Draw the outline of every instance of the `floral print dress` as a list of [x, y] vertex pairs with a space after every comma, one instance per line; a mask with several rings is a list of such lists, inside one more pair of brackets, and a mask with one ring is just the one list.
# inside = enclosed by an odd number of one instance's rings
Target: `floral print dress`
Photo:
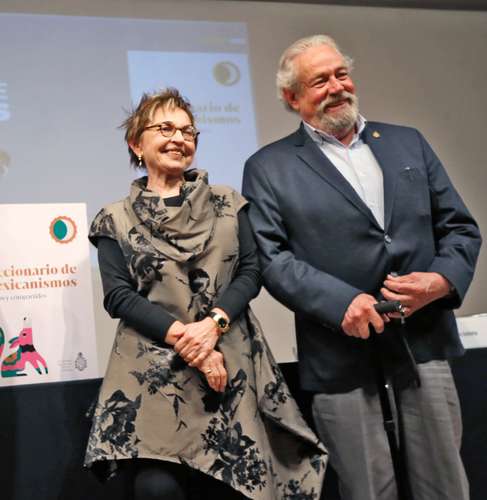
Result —
[[[219, 339], [218, 348], [224, 356], [229, 379], [225, 393], [213, 392], [201, 372], [188, 366], [170, 347], [148, 339], [120, 320], [112, 351], [95, 410], [85, 460], [86, 466], [102, 463], [114, 470], [120, 459], [149, 458], [185, 464], [225, 482], [249, 498], [260, 500], [308, 500], [319, 499], [327, 458], [326, 451], [303, 420], [266, 343], [257, 320], [248, 307], [246, 312], [232, 322], [231, 329]], [[167, 207], [157, 194], [146, 189], [146, 177], [134, 181], [128, 197], [101, 210], [92, 223], [89, 238], [108, 237], [118, 241], [137, 291], [153, 303], [159, 304], [184, 323], [202, 319], [230, 283], [238, 265], [238, 212], [247, 202], [230, 187], [208, 186], [206, 172], [194, 170], [185, 174], [186, 180], [182, 188], [183, 204], [179, 207]]]

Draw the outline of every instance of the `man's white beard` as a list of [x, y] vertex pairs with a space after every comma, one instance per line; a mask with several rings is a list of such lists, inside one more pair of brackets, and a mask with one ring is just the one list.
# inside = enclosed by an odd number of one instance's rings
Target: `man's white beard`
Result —
[[[338, 96], [329, 97], [321, 103], [317, 111], [317, 118], [320, 124], [320, 129], [329, 134], [338, 137], [347, 132], [356, 124], [359, 115], [358, 98], [356, 95], [344, 91]], [[345, 98], [349, 103], [341, 110], [337, 113], [331, 114], [325, 111], [326, 107], [330, 105], [344, 100]]]

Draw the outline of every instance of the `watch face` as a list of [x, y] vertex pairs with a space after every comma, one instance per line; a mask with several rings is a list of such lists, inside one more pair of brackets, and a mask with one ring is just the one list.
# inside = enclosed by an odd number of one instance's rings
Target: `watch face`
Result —
[[225, 333], [229, 328], [229, 323], [224, 317], [219, 314], [214, 312], [210, 312], [208, 316], [212, 317], [216, 324], [219, 329], [220, 329], [222, 333]]

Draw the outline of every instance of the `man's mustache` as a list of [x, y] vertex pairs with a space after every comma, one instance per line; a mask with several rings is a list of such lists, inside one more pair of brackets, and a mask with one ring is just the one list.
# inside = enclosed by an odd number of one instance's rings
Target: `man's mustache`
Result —
[[341, 94], [332, 96], [328, 96], [319, 106], [319, 110], [323, 112], [327, 109], [326, 108], [340, 103], [346, 100], [350, 105], [354, 104], [357, 100], [356, 96], [344, 90]]

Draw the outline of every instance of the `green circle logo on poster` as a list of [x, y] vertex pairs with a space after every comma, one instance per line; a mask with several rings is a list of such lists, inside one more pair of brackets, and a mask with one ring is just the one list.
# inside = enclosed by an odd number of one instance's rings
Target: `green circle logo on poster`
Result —
[[56, 242], [64, 244], [68, 243], [74, 240], [76, 236], [77, 232], [77, 227], [74, 221], [70, 218], [66, 216], [58, 216], [51, 222], [50, 227], [50, 235]]

